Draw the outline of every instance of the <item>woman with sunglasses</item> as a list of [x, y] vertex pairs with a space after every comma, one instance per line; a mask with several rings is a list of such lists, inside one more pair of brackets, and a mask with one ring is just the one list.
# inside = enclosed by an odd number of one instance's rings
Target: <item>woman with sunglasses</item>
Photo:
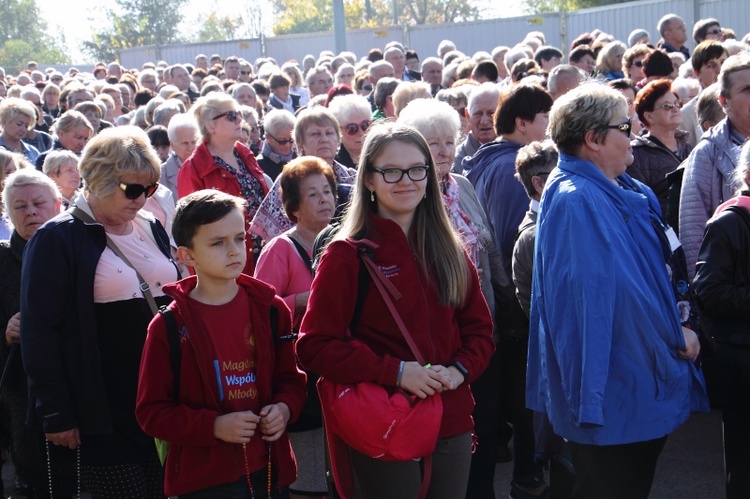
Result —
[[[427, 498], [465, 498], [470, 466], [473, 398], [469, 387], [486, 368], [494, 348], [490, 313], [481, 291], [478, 276], [450, 222], [443, 203], [437, 169], [428, 145], [418, 130], [402, 124], [388, 123], [373, 125], [366, 138], [352, 201], [340, 230], [322, 256], [312, 286], [296, 349], [302, 366], [327, 379], [347, 383], [367, 381], [400, 388], [420, 398], [441, 397], [443, 410]], [[350, 449], [341, 453], [339, 445], [331, 447], [336, 485], [345, 497], [355, 497], [349, 487], [357, 483], [358, 498], [417, 498], [423, 480], [418, 460], [385, 462]], [[394, 304], [427, 365], [418, 363], [371, 278], [365, 288], [360, 289], [360, 264], [357, 239], [374, 241], [373, 259], [402, 295]], [[361, 292], [364, 297], [355, 323], [351, 325]], [[353, 338], [346, 338], [348, 328]]]
[[667, 78], [649, 82], [638, 94], [635, 100], [635, 109], [646, 133], [634, 136], [632, 143], [634, 162], [626, 168], [629, 175], [650, 187], [656, 195], [660, 203], [663, 216], [667, 217], [668, 197], [668, 184], [666, 176], [674, 171], [691, 152], [692, 146], [688, 140], [688, 132], [679, 129], [682, 123], [681, 105], [679, 95], [672, 87], [672, 81]]
[[539, 208], [532, 289], [526, 406], [547, 415], [557, 434], [569, 442], [575, 474], [573, 497], [597, 497], [648, 498], [656, 465], [668, 435], [688, 419], [692, 410], [709, 410], [703, 378], [695, 363], [701, 348], [695, 333], [682, 326], [668, 267], [674, 260], [671, 253], [681, 251], [673, 231], [660, 219], [658, 201], [651, 189], [624, 173], [633, 159], [626, 99], [618, 91], [599, 84], [584, 84], [558, 99], [551, 108], [549, 131], [560, 153], [558, 165], [548, 178]]
[[267, 176], [275, 181], [286, 164], [297, 156], [294, 147], [293, 131], [296, 121], [295, 117], [290, 111], [276, 109], [268, 113], [264, 120], [265, 139], [262, 149], [261, 154], [257, 159], [259, 165]]
[[157, 306], [169, 303], [160, 287], [181, 277], [170, 252], [169, 236], [152, 214], [142, 209], [157, 189], [161, 166], [145, 132], [135, 127], [125, 126], [104, 130], [89, 143], [78, 167], [85, 186], [72, 208], [38, 229], [27, 245], [23, 261], [21, 295], [21, 348], [29, 383], [29, 420], [43, 430], [51, 450], [49, 468], [53, 473], [52, 486], [65, 461], [79, 465], [80, 487], [98, 498], [163, 497], [163, 472], [152, 439], [140, 430], [134, 415], [139, 364], [148, 325]]
[[[269, 185], [251, 150], [241, 142], [242, 136], [242, 116], [237, 102], [225, 93], [213, 92], [197, 100], [191, 109], [198, 123], [203, 140], [179, 170], [177, 180], [178, 193], [180, 198], [198, 190], [213, 188], [229, 194], [244, 198], [247, 202], [246, 219], [249, 223], [269, 190]], [[246, 241], [248, 256], [244, 272], [252, 276], [262, 243], [258, 236], [250, 236]]]
[[365, 134], [372, 121], [372, 111], [366, 98], [356, 95], [346, 95], [338, 97], [330, 103], [329, 109], [336, 119], [342, 132], [342, 141], [334, 160], [346, 167], [356, 169], [364, 141]]

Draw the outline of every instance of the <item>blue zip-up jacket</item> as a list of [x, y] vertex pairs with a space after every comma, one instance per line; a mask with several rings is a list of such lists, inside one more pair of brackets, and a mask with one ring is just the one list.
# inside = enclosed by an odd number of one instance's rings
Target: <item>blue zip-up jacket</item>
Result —
[[496, 243], [500, 250], [504, 269], [507, 275], [512, 275], [511, 261], [518, 228], [525, 215], [529, 202], [528, 197], [522, 185], [515, 177], [515, 161], [518, 151], [524, 144], [507, 141], [495, 141], [482, 146], [475, 155], [464, 160], [464, 171], [469, 170], [467, 177], [475, 188], [475, 192], [493, 227]]
[[561, 153], [558, 168], [552, 172], [541, 201], [537, 230], [531, 309], [527, 385], [527, 407], [548, 415], [556, 434], [576, 443], [599, 445], [612, 445], [651, 440], [669, 434], [688, 419], [691, 410], [709, 410], [703, 378], [692, 362], [678, 358], [677, 351], [685, 346], [676, 305], [660, 243], [651, 223], [649, 207], [660, 214], [658, 201], [649, 188], [623, 174], [624, 183], [636, 183], [644, 194], [621, 188], [613, 183], [592, 163]]

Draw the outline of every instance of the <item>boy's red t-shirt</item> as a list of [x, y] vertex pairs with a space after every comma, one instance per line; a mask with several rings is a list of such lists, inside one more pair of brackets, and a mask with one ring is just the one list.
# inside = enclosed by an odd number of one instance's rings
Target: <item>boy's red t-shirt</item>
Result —
[[[189, 298], [190, 303], [209, 336], [214, 349], [213, 370], [221, 406], [226, 413], [251, 411], [257, 415], [262, 408], [259, 401], [256, 380], [256, 363], [255, 340], [248, 307], [247, 291], [241, 285], [236, 295], [230, 302], [222, 305], [209, 305]], [[267, 464], [266, 447], [258, 428], [247, 446], [248, 463], [251, 472], [261, 469]]]

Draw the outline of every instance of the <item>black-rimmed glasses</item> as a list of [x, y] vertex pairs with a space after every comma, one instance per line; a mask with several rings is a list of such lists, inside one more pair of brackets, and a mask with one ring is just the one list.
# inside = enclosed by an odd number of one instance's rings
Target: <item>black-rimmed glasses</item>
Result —
[[270, 134], [267, 130], [265, 133], [265, 135], [271, 138], [280, 145], [283, 146], [287, 144], [294, 143], [294, 139], [291, 137], [288, 139], [279, 139]]
[[243, 119], [241, 113], [235, 110], [230, 110], [216, 116], [211, 120], [217, 120], [221, 118], [226, 117], [228, 121], [235, 123]]
[[155, 193], [159, 186], [158, 182], [145, 186], [137, 183], [127, 184], [121, 182], [119, 186], [123, 191], [127, 199], [133, 200], [137, 199], [145, 193], [145, 197], [149, 198]]
[[608, 129], [614, 129], [618, 130], [622, 132], [629, 137], [631, 135], [632, 125], [632, 121], [629, 117], [626, 122], [621, 124], [611, 125], [604, 126], [603, 128]]
[[424, 180], [427, 176], [430, 167], [427, 165], [421, 165], [408, 168], [409, 169], [390, 168], [382, 169], [374, 167], [373, 166], [372, 171], [379, 173], [383, 176], [384, 181], [387, 183], [394, 184], [400, 182], [405, 174], [409, 177], [409, 179], [415, 182]]

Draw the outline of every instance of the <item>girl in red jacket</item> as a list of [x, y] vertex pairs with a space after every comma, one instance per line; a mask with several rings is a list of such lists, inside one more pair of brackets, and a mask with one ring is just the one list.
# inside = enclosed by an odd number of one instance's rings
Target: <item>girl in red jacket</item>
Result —
[[[432, 458], [432, 473], [427, 498], [456, 498], [465, 496], [471, 456], [473, 399], [469, 386], [487, 366], [494, 348], [491, 317], [479, 285], [477, 273], [452, 230], [442, 202], [437, 173], [427, 142], [413, 127], [388, 123], [371, 127], [363, 147], [356, 187], [342, 228], [321, 259], [313, 284], [296, 351], [303, 366], [334, 382], [353, 383], [368, 381], [391, 387], [398, 386], [419, 397], [442, 397], [443, 413], [437, 446]], [[385, 462], [350, 449], [348, 453], [331, 448], [337, 485], [343, 497], [354, 497], [353, 483], [357, 484], [356, 498], [416, 498], [423, 481], [419, 461]], [[357, 252], [357, 239], [369, 239], [377, 245], [372, 259], [403, 296], [394, 304], [428, 365], [419, 365], [372, 281], [368, 285], [356, 323], [347, 337], [357, 303], [360, 262]]]

